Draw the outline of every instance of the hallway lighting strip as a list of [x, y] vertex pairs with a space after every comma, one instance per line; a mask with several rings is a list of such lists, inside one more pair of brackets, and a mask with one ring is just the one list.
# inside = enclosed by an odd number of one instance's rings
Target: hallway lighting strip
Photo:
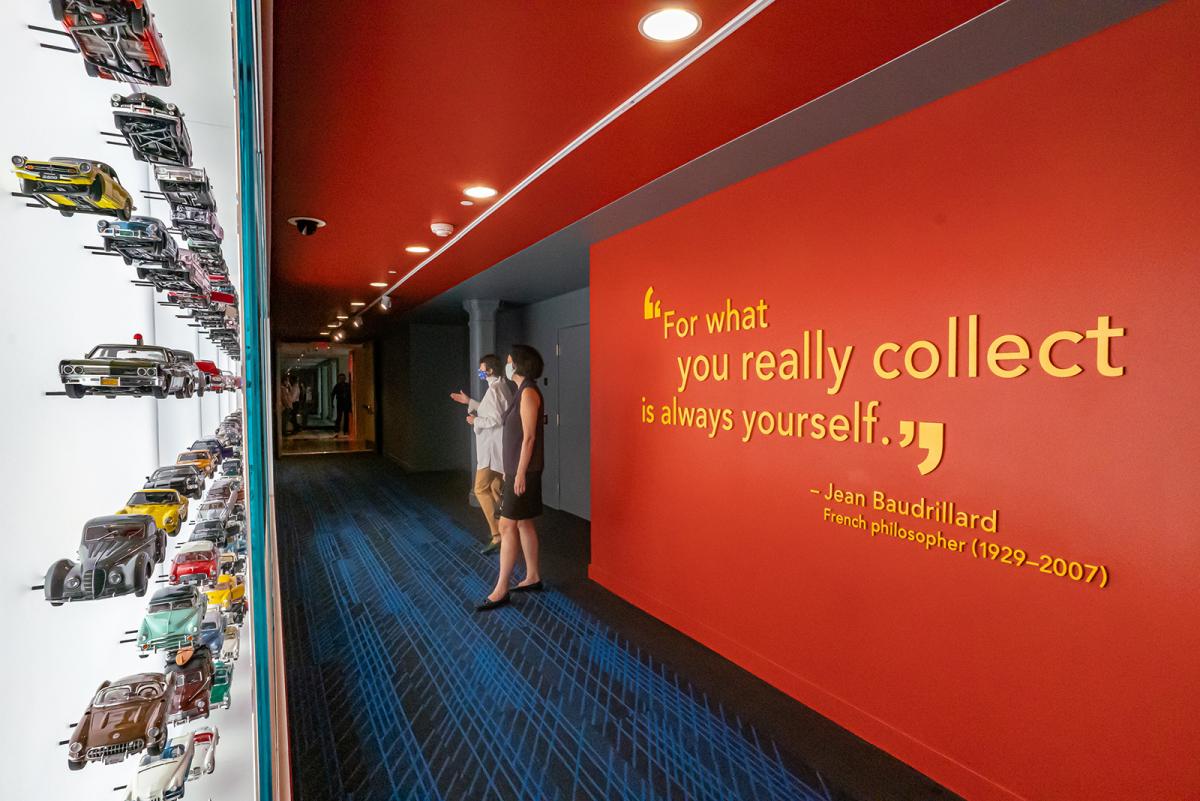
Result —
[[358, 313], [360, 317], [448, 250], [497, 210], [557, 164], [621, 116], [685, 69], [772, 4], [775, 0], [755, 0], [705, 40], [591, 126], [490, 205], [473, 220], [453, 235], [447, 242], [416, 265]]

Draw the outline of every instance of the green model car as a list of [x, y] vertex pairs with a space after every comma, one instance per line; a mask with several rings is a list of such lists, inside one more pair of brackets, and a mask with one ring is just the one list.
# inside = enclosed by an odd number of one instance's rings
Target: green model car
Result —
[[201, 624], [206, 613], [207, 600], [203, 591], [195, 586], [180, 586], [161, 589], [152, 596], [147, 612], [140, 625], [137, 642], [139, 656], [145, 658], [152, 652], [161, 651], [172, 653], [184, 646], [198, 644]]
[[231, 687], [233, 668], [228, 662], [217, 660], [214, 665], [210, 698], [210, 709], [219, 707], [228, 708], [231, 703]]

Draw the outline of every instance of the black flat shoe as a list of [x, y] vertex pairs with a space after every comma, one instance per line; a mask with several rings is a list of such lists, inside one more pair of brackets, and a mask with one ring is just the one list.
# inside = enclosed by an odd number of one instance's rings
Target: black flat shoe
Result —
[[510, 594], [507, 594], [498, 600], [494, 601], [486, 598], [480, 603], [475, 607], [477, 612], [489, 611], [508, 604], [509, 602]]
[[540, 580], [528, 585], [518, 585], [511, 588], [511, 592], [539, 592], [544, 590], [543, 582]]
[[498, 552], [500, 549], [500, 542], [492, 542], [478, 549], [480, 554], [486, 555]]

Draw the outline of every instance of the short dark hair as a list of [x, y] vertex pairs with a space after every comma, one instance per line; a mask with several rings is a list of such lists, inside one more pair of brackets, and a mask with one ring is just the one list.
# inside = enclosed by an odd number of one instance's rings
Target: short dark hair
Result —
[[346, 378], [346, 374], [344, 373], [338, 373], [337, 376], [340, 379]]
[[520, 344], [512, 345], [510, 354], [514, 367], [514, 372], [530, 380], [535, 380], [541, 377], [544, 369], [544, 361], [539, 352], [531, 346]]
[[499, 375], [501, 372], [501, 362], [497, 355], [489, 353], [485, 355], [480, 359], [480, 363], [486, 371], [494, 375]]

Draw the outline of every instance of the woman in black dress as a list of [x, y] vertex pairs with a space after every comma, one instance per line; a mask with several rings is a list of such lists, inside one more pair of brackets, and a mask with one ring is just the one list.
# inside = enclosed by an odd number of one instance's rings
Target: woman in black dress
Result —
[[[537, 350], [525, 345], [514, 345], [507, 360], [506, 373], [517, 386], [516, 393], [503, 418], [503, 448], [504, 478], [500, 514], [500, 570], [497, 582], [491, 594], [476, 606], [478, 611], [486, 611], [507, 604], [511, 592], [540, 591], [544, 588], [539, 575], [538, 538], [533, 519], [542, 514], [542, 473], [544, 465], [544, 402], [536, 383], [544, 368], [544, 362]], [[526, 577], [515, 587], [508, 587], [519, 550], [525, 555]]]

